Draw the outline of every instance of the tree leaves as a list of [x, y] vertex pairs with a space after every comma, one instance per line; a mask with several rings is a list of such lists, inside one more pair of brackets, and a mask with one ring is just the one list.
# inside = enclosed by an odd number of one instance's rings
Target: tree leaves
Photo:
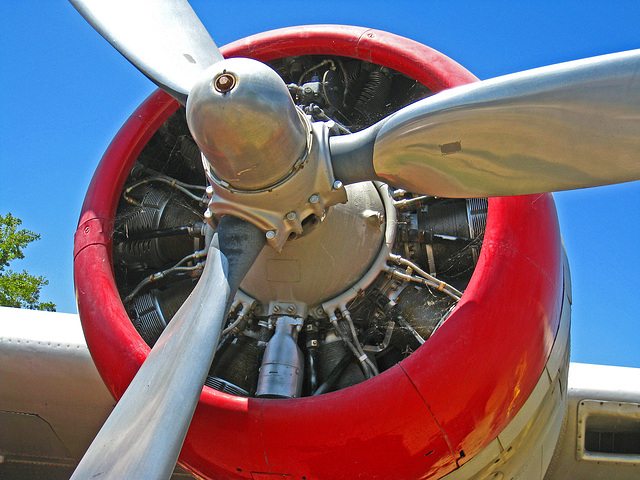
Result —
[[25, 229], [17, 229], [23, 222], [9, 213], [5, 216], [0, 215], [0, 305], [9, 307], [33, 309], [38, 310], [55, 311], [55, 305], [51, 302], [39, 302], [40, 289], [49, 283], [44, 277], [31, 275], [24, 269], [22, 273], [14, 272], [8, 268], [10, 261], [25, 258], [22, 250], [30, 243], [39, 239], [40, 235]]

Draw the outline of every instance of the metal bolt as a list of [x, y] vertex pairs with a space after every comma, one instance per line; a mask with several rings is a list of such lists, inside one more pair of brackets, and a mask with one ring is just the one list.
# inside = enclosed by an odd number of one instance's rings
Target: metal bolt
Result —
[[204, 213], [204, 217], [207, 219], [211, 219], [213, 216], [213, 212], [211, 210], [207, 209]]
[[206, 187], [206, 194], [210, 199], [213, 196], [214, 190], [212, 186], [210, 185]]
[[313, 347], [317, 347], [318, 345], [318, 340], [311, 340], [310, 342], [310, 346]]
[[321, 316], [323, 316], [325, 312], [322, 306], [321, 306], [316, 309], [316, 315]]
[[343, 183], [339, 180], [335, 180], [333, 183], [333, 189], [336, 190], [337, 190], [343, 187]]
[[275, 238], [276, 234], [276, 232], [275, 230], [271, 230], [266, 232], [266, 238], [270, 240]]
[[318, 203], [319, 201], [319, 196], [318, 194], [314, 194], [309, 198], [309, 202], [313, 204]]
[[293, 305], [289, 305], [287, 308], [287, 312], [290, 313], [294, 313], [296, 311], [296, 307]]
[[273, 308], [273, 312], [277, 313], [280, 312], [280, 307], [279, 305], [275, 305]]
[[287, 212], [286, 219], [291, 221], [295, 220], [297, 216], [296, 212], [292, 211], [288, 213]]
[[214, 88], [221, 93], [225, 93], [233, 89], [236, 83], [236, 78], [231, 74], [227, 73], [223, 73], [217, 77], [214, 81]]

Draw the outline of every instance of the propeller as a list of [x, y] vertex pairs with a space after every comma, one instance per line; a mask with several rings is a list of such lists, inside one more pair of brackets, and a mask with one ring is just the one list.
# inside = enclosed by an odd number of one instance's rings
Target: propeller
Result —
[[169, 478], [174, 468], [217, 346], [221, 331], [236, 290], [265, 243], [264, 233], [252, 224], [232, 216], [223, 216], [208, 251], [205, 268], [194, 290], [172, 319], [75, 470], [72, 479], [102, 478], [117, 479], [131, 478], [140, 479], [154, 479]]
[[[588, 187], [640, 179], [640, 163], [636, 159], [640, 140], [640, 50], [547, 67], [485, 81], [439, 93], [408, 106], [359, 133], [322, 139], [321, 151], [329, 149], [335, 182], [330, 182], [329, 190], [342, 188], [342, 184], [378, 179], [413, 192], [448, 197], [479, 197], [524, 194]], [[286, 85], [259, 62], [225, 60], [186, 0], [69, 0], [91, 25], [147, 77], [186, 106], [189, 128], [208, 161], [212, 181], [218, 188], [231, 190], [240, 207], [232, 212], [242, 215], [242, 200], [257, 192], [269, 192], [296, 177], [311, 154], [307, 124], [291, 102]], [[265, 243], [265, 232], [249, 222], [230, 215], [222, 217], [207, 256], [206, 267], [194, 291], [173, 318], [77, 468], [72, 478], [168, 478], [173, 470], [217, 344], [231, 298]], [[317, 197], [315, 190], [299, 191], [292, 187], [291, 196], [274, 197], [278, 201]], [[296, 219], [294, 209], [286, 217]]]
[[332, 137], [330, 141], [334, 173], [345, 183], [376, 179], [410, 191], [436, 196], [461, 198], [518, 195], [574, 189], [640, 180], [640, 49], [535, 69], [462, 86], [433, 95], [406, 107], [366, 129], [349, 136]]
[[184, 105], [189, 91], [195, 80], [207, 67], [223, 59], [222, 55], [212, 39], [187, 1], [181, 0], [70, 0], [70, 2], [89, 23], [112, 45], [139, 70], [152, 81]]

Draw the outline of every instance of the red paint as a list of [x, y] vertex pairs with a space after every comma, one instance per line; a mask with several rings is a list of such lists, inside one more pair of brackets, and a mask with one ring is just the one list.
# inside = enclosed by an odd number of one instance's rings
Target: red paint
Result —
[[455, 452], [464, 451], [466, 456], [460, 463], [467, 461], [500, 433], [518, 411], [535, 386], [553, 345], [558, 325], [561, 306], [562, 279], [560, 237], [552, 195], [492, 198], [481, 257], [471, 282], [455, 311], [425, 345], [402, 363], [402, 368], [410, 377], [446, 434]]
[[94, 175], [84, 202], [75, 238], [74, 255], [74, 278], [78, 308], [87, 342], [97, 368], [110, 391], [117, 399], [121, 396], [147, 355], [150, 349], [139, 336], [127, 316], [116, 288], [111, 264], [113, 223], [116, 209], [122, 187], [138, 155], [154, 133], [178, 107], [178, 103], [159, 89], [151, 95], [130, 117], [109, 146]]
[[[375, 378], [350, 388], [318, 397], [284, 401], [235, 398], [205, 387], [181, 455], [181, 463], [203, 477], [258, 479], [276, 478], [302, 480], [337, 478], [390, 479], [438, 478], [473, 457], [502, 431], [528, 398], [544, 367], [557, 331], [562, 294], [561, 248], [555, 209], [550, 195], [491, 199], [487, 230], [479, 264], [459, 306], [434, 336], [409, 358]], [[127, 121], [105, 154], [87, 194], [76, 236], [75, 279], [80, 314], [91, 353], [110, 391], [119, 398], [149, 351], [129, 321], [115, 287], [111, 264], [111, 232], [118, 196], [133, 162], [153, 133], [177, 108], [176, 102], [158, 90]], [[357, 27], [313, 26], [291, 28], [264, 33], [239, 41], [221, 49], [226, 56], [249, 56], [264, 61], [291, 55], [334, 54], [363, 59], [391, 67], [417, 79], [435, 91], [474, 81], [475, 77], [453, 61], [431, 49], [393, 34]]]

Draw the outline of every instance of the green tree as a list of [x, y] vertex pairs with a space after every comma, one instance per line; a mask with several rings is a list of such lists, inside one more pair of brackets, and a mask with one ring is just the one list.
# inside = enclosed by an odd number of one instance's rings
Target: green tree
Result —
[[39, 302], [40, 288], [49, 283], [43, 276], [36, 277], [23, 270], [22, 274], [8, 269], [9, 263], [13, 260], [25, 258], [22, 250], [30, 243], [39, 239], [40, 235], [25, 229], [17, 229], [23, 222], [9, 213], [5, 216], [0, 215], [0, 306], [4, 306], [40, 310], [55, 311], [55, 304], [48, 302]]

